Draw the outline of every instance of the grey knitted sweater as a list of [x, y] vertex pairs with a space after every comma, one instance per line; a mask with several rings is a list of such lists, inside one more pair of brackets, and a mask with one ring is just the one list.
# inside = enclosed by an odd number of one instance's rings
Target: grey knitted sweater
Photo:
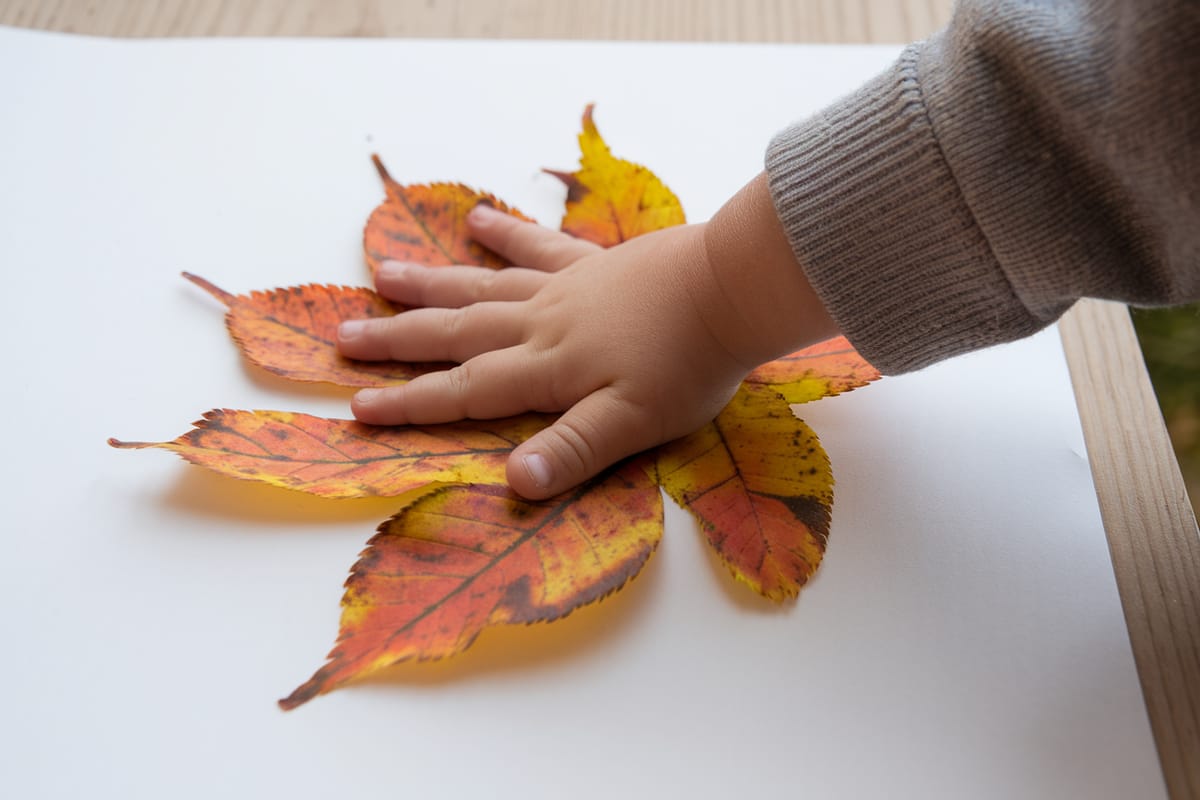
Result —
[[891, 69], [823, 112], [780, 133], [767, 149], [766, 164], [772, 197], [797, 259], [832, 316], [859, 351], [886, 374], [913, 370], [961, 352], [1023, 337], [1054, 321], [1080, 297], [1101, 297], [1145, 306], [1200, 300], [1200, 3], [1193, 0], [1079, 1], [961, 0], [949, 28], [927, 41], [908, 47]]

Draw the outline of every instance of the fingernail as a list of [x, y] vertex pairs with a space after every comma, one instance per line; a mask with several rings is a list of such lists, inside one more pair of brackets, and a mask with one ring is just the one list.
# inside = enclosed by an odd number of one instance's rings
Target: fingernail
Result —
[[409, 264], [403, 262], [393, 261], [384, 261], [379, 265], [377, 277], [392, 280], [402, 279], [409, 270]]
[[338, 338], [343, 341], [351, 340], [359, 337], [365, 331], [366, 325], [364, 320], [349, 320], [341, 323], [338, 328]]
[[484, 203], [478, 203], [468, 214], [468, 219], [472, 224], [479, 225], [483, 225], [496, 218], [501, 213], [491, 206]]
[[545, 457], [537, 453], [533, 453], [523, 457], [522, 461], [529, 475], [537, 487], [542, 489], [546, 489], [550, 487], [552, 476], [549, 463]]
[[381, 393], [380, 389], [365, 388], [367, 389], [362, 389], [355, 394], [355, 400], [361, 404], [369, 404], [378, 398]]

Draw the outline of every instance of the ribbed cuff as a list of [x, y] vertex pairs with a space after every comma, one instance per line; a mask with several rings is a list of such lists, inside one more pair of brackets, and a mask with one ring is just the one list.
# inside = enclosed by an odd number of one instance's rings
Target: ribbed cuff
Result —
[[1021, 304], [967, 207], [930, 126], [916, 75], [921, 44], [907, 49], [893, 67], [851, 95], [812, 118], [778, 134], [767, 149], [766, 166], [773, 201], [799, 263], [830, 314], [860, 353], [884, 373], [892, 374], [915, 370], [956, 354], [1028, 335], [1044, 325]]

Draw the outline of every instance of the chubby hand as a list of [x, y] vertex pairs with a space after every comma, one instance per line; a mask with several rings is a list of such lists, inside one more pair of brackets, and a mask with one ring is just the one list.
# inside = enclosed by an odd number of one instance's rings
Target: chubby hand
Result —
[[472, 238], [521, 266], [496, 271], [481, 267], [426, 267], [388, 262], [378, 271], [377, 290], [387, 298], [414, 308], [391, 318], [344, 323], [339, 331], [339, 348], [350, 358], [461, 362], [455, 368], [419, 377], [402, 386], [359, 391], [351, 406], [359, 421], [377, 424], [417, 424], [503, 417], [530, 410], [566, 412], [551, 426], [514, 449], [506, 475], [512, 488], [525, 497], [542, 498], [569, 489], [623, 457], [695, 430], [716, 415], [753, 364], [743, 364], [727, 351], [705, 324], [706, 255], [700, 226], [671, 229], [636, 239], [609, 250], [481, 206], [468, 216]]
[[790, 348], [759, 342], [761, 321], [745, 318], [758, 310], [731, 296], [712, 264], [704, 225], [677, 227], [639, 237], [608, 250], [480, 205], [467, 217], [472, 238], [520, 266], [498, 270], [465, 266], [431, 268], [385, 261], [376, 278], [379, 293], [412, 309], [390, 318], [343, 322], [337, 344], [345, 356], [364, 360], [453, 361], [458, 366], [416, 378], [404, 385], [359, 391], [351, 403], [355, 418], [370, 424], [423, 424], [504, 417], [527, 411], [564, 412], [555, 423], [515, 448], [507, 463], [507, 480], [516, 493], [536, 500], [571, 488], [624, 457], [694, 431], [713, 418], [728, 401], [742, 378], [757, 364]]

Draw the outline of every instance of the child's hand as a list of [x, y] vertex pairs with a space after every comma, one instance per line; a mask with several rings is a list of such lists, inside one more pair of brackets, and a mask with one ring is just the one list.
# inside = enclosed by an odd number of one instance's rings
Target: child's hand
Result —
[[[796, 325], [786, 322], [811, 293], [785, 242], [761, 180], [751, 184], [710, 223], [669, 229], [634, 239], [607, 250], [481, 206], [468, 219], [473, 238], [521, 266], [496, 271], [479, 267], [423, 267], [385, 262], [377, 277], [377, 289], [387, 298], [416, 308], [391, 318], [347, 322], [340, 327], [338, 344], [343, 355], [366, 360], [456, 361], [460, 366], [416, 378], [403, 386], [361, 390], [352, 401], [353, 414], [371, 424], [420, 424], [503, 417], [527, 411], [566, 411], [557, 422], [514, 449], [506, 473], [512, 489], [529, 498], [544, 498], [571, 488], [621, 458], [694, 431], [717, 415], [745, 375], [759, 363], [837, 332], [821, 308], [797, 341]], [[760, 229], [722, 235], [722, 213], [727, 227], [744, 221], [748, 200], [765, 201], [783, 271], [768, 286], [760, 283], [769, 257]], [[751, 258], [740, 264], [739, 245], [748, 245]], [[736, 263], [717, 265], [711, 259], [731, 255]], [[763, 196], [750, 199], [758, 184]]]

